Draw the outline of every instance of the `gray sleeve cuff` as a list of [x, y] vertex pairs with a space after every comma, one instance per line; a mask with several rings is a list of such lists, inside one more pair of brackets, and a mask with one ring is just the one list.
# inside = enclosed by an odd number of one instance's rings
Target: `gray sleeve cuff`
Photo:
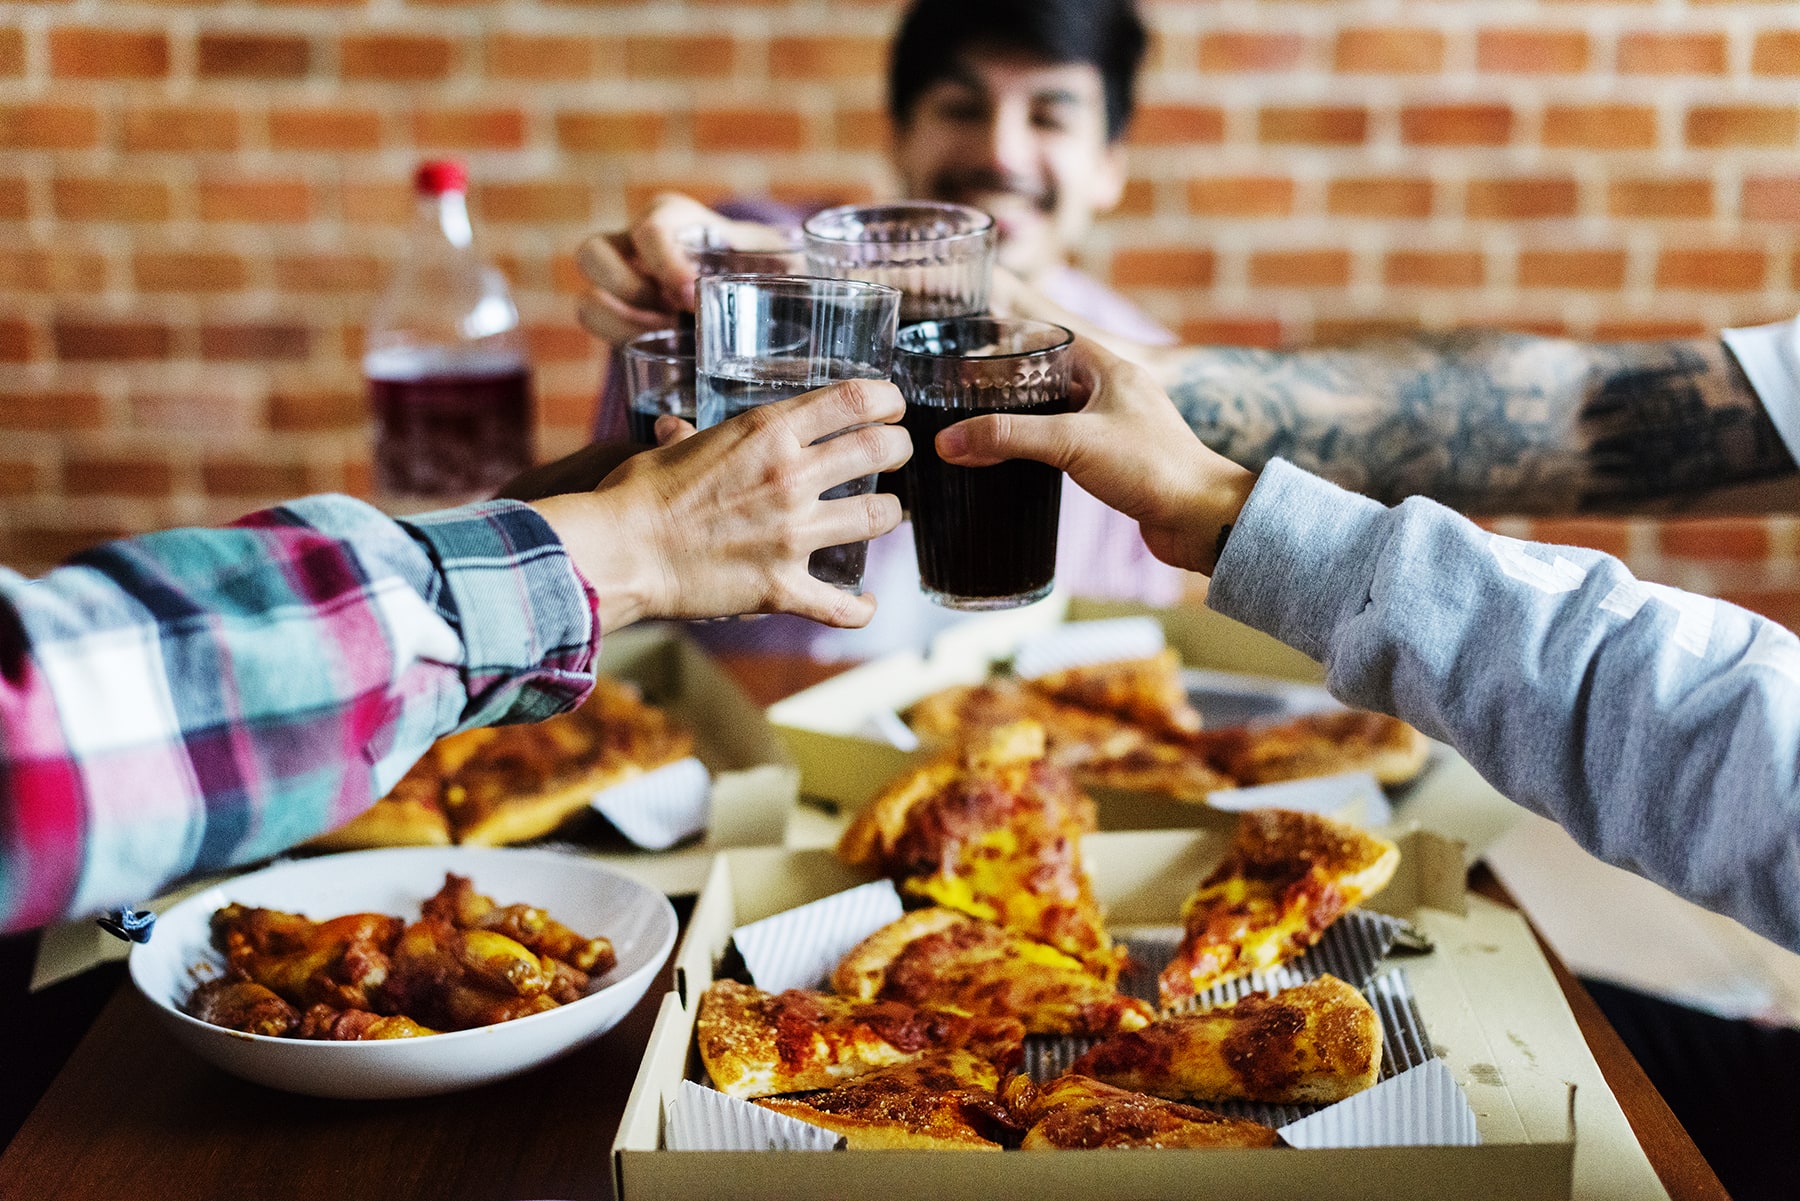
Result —
[[1323, 660], [1334, 628], [1367, 605], [1383, 535], [1379, 519], [1388, 511], [1377, 502], [1339, 488], [1278, 458], [1267, 465], [1233, 528], [1211, 582], [1207, 604], [1216, 611], [1262, 631], [1316, 659]]
[[1791, 455], [1800, 462], [1800, 345], [1795, 341], [1800, 334], [1800, 323], [1790, 320], [1760, 326], [1723, 330], [1722, 339], [1739, 364]]

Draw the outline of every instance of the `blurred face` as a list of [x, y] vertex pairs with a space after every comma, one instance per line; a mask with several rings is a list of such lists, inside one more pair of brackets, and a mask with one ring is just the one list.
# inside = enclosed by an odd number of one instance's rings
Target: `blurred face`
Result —
[[1090, 228], [1095, 217], [1118, 205], [1124, 186], [1124, 151], [1107, 143], [1105, 98], [1101, 74], [1092, 64], [1050, 64], [1028, 55], [970, 52], [953, 75], [937, 81], [921, 94], [895, 143], [895, 163], [908, 196], [969, 204], [993, 215], [998, 230], [1000, 263], [1029, 279], [1064, 261]]

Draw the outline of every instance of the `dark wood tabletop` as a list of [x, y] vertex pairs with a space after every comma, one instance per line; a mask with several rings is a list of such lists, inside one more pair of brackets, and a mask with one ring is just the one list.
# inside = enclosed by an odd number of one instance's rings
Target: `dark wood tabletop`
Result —
[[[382, 1102], [344, 1102], [287, 1095], [234, 1079], [194, 1057], [159, 1029], [149, 1004], [128, 987], [113, 995], [0, 1159], [0, 1197], [49, 1201], [259, 1201], [263, 1198], [318, 1198], [341, 1201], [588, 1199], [611, 1197], [610, 1147], [670, 975], [667, 964], [641, 1004], [611, 1033], [567, 1058], [509, 1081], [444, 1097]], [[1720, 1201], [1728, 1196], [1706, 1162], [1587, 993], [1546, 945], [1545, 951], [1592, 1051], [1661, 1180], [1675, 1201]], [[827, 677], [833, 669], [786, 656], [740, 656], [725, 664], [756, 701], [766, 703]], [[1498, 882], [1479, 867], [1470, 880], [1476, 891], [1510, 904]]]

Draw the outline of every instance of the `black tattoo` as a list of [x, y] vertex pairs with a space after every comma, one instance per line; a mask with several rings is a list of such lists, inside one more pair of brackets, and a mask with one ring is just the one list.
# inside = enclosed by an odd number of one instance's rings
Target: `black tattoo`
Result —
[[1478, 331], [1393, 339], [1352, 348], [1281, 352], [1212, 348], [1191, 353], [1170, 392], [1192, 428], [1213, 448], [1253, 469], [1278, 456], [1387, 503], [1422, 494], [1468, 512], [1566, 513], [1626, 507], [1654, 499], [1688, 497], [1723, 485], [1794, 472], [1795, 463], [1721, 342], [1588, 345], [1560, 339]]

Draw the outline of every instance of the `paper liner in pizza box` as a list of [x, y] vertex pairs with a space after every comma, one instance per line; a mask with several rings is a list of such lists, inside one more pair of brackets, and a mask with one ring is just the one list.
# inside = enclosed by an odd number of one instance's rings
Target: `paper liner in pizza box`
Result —
[[847, 1140], [834, 1132], [729, 1096], [710, 1087], [684, 1080], [665, 1108], [664, 1142], [669, 1151], [829, 1151], [841, 1149]]
[[829, 975], [838, 962], [868, 936], [903, 916], [902, 900], [891, 881], [881, 880], [829, 896], [734, 930], [732, 940], [755, 986], [771, 993], [792, 988], [829, 989]]
[[687, 757], [597, 792], [589, 804], [636, 846], [650, 850], [663, 850], [705, 831], [710, 823], [712, 779], [699, 758]]
[[1131, 617], [1105, 620], [1067, 623], [1046, 632], [1029, 636], [1020, 641], [1012, 659], [1013, 671], [1022, 678], [1033, 679], [1058, 671], [1112, 662], [1146, 658], [1159, 654], [1167, 644], [1162, 627], [1150, 617]]

